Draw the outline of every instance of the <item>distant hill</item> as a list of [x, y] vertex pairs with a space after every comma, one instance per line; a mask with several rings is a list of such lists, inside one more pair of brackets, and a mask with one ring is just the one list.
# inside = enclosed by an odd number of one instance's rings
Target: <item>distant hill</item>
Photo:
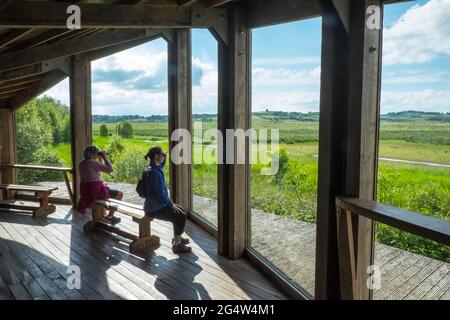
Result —
[[[388, 121], [399, 122], [406, 121], [417, 121], [421, 120], [441, 122], [450, 122], [450, 113], [427, 112], [419, 111], [403, 111], [399, 112], [394, 112], [381, 115], [381, 121]], [[319, 112], [310, 112], [306, 113], [296, 112], [272, 111], [264, 111], [262, 112], [253, 112], [252, 116], [259, 121], [268, 121], [272, 122], [281, 121], [298, 121], [302, 122], [307, 121], [319, 121]], [[121, 115], [117, 116], [105, 115], [93, 115], [93, 123], [114, 123], [122, 121], [129, 121], [138, 122], [142, 121], [157, 122], [168, 122], [168, 116], [164, 115], [141, 116], [137, 115]], [[213, 122], [217, 120], [217, 115], [213, 114], [193, 114], [193, 121]]]
[[450, 122], [450, 113], [427, 112], [419, 111], [403, 111], [399, 112], [388, 113], [381, 116], [381, 120], [388, 121], [411, 121], [424, 120], [442, 122]]

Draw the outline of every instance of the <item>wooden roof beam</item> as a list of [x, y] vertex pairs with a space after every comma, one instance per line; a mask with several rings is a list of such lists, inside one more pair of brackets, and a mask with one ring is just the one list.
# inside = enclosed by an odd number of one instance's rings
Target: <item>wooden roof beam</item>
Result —
[[57, 69], [50, 72], [37, 83], [24, 92], [17, 95], [9, 100], [9, 107], [12, 111], [16, 111], [18, 109], [23, 105], [41, 94], [46, 91], [50, 88], [57, 84], [65, 78], [67, 77], [67, 74], [60, 69]]
[[236, 0], [205, 0], [205, 7], [207, 8], [211, 8], [223, 6], [223, 5], [228, 4], [235, 1]]
[[69, 58], [60, 58], [52, 59], [32, 64], [32, 65], [22, 67], [4, 71], [2, 73], [0, 70], [0, 86], [7, 82], [14, 81], [22, 79], [28, 79], [31, 77], [38, 76], [58, 68], [62, 68], [68, 72], [68, 66]]
[[27, 84], [22, 84], [11, 86], [4, 88], [5, 87], [0, 87], [0, 96], [4, 95], [4, 94], [16, 92], [21, 91], [30, 87], [32, 82]]
[[0, 0], [0, 12], [7, 8], [14, 0]]
[[250, 0], [243, 4], [247, 7], [248, 17], [248, 21], [249, 27], [257, 27], [270, 25], [314, 17], [317, 17], [321, 15], [321, 9], [317, 0], [305, 0], [301, 1], [281, 0]]
[[21, 29], [17, 30], [13, 30], [9, 32], [2, 37], [0, 37], [0, 48], [3, 48], [16, 41], [33, 31], [33, 29]]
[[28, 66], [14, 69], [2, 72], [0, 72], [0, 85], [4, 82], [20, 79], [26, 78], [38, 75], [42, 73], [43, 73], [42, 63], [39, 63]]
[[20, 85], [32, 83], [38, 81], [41, 77], [40, 75], [36, 75], [27, 78], [17, 79], [5, 81], [0, 81], [0, 85], [1, 89], [4, 89], [17, 86]]
[[10, 51], [20, 49], [27, 49], [43, 44], [47, 42], [55, 39], [62, 36], [63, 35], [74, 31], [72, 30], [51, 30], [42, 34], [27, 40], [23, 42], [16, 45], [8, 51]]
[[[80, 7], [81, 13], [81, 28], [132, 28], [155, 27], [191, 27], [191, 13], [190, 8], [162, 7], [123, 5], [91, 4], [76, 4]], [[73, 3], [53, 2], [38, 2], [18, 1], [10, 5], [0, 13], [0, 28], [54, 28], [67, 29], [66, 23], [68, 16], [66, 12], [68, 6]]]
[[40, 46], [27, 50], [22, 50], [15, 52], [11, 52], [0, 54], [0, 71], [12, 69], [34, 64], [44, 61], [52, 59], [65, 57], [71, 55], [90, 51], [106, 47], [113, 45], [151, 36], [159, 33], [161, 31], [146, 29], [140, 30], [117, 30], [106, 33], [95, 34], [86, 36], [82, 38], [71, 39], [61, 42], [52, 43], [45, 46]]
[[191, 6], [196, 4], [200, 1], [198, 0], [177, 0], [177, 3], [181, 6]]

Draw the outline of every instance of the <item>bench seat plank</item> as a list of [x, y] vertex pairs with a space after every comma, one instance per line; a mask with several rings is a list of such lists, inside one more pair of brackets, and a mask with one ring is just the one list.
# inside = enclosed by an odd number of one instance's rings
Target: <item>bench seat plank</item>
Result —
[[113, 207], [114, 208], [120, 213], [139, 219], [143, 219], [145, 217], [145, 213], [143, 212], [142, 208], [138, 208], [134, 205], [130, 207], [130, 204], [125, 202], [114, 200], [116, 201], [112, 201], [112, 199], [110, 199], [106, 201], [104, 200], [96, 200], [95, 202], [104, 206], [107, 208]]
[[[97, 229], [104, 230], [127, 238], [131, 240], [130, 247], [130, 252], [134, 252], [146, 248], [160, 244], [160, 238], [151, 234], [151, 222], [153, 219], [146, 215], [140, 206], [125, 202], [113, 199], [109, 199], [107, 200], [96, 200], [93, 205], [92, 210], [92, 221], [90, 221], [84, 225], [84, 231], [87, 232]], [[117, 227], [108, 224], [103, 219], [106, 214], [106, 210], [111, 208], [116, 209], [118, 213], [132, 217], [132, 221], [138, 224], [139, 232], [137, 236], [124, 231]]]
[[50, 193], [58, 189], [57, 187], [51, 187], [53, 188], [48, 187], [38, 186], [25, 185], [7, 184], [0, 184], [0, 189], [8, 191], [21, 191], [40, 192], [48, 192]]

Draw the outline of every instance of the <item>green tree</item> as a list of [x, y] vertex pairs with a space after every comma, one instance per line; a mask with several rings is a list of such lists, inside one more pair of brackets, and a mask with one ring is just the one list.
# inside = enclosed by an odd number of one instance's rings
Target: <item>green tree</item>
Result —
[[70, 141], [70, 136], [67, 135], [67, 128], [70, 127], [70, 121], [69, 108], [58, 101], [50, 97], [44, 96], [45, 97], [33, 100], [33, 102], [36, 106], [36, 116], [40, 118], [44, 123], [50, 126], [53, 139], [52, 143], [55, 145], [61, 143]]
[[127, 121], [126, 121], [119, 123], [118, 131], [119, 135], [124, 138], [132, 138], [133, 134], [133, 128], [131, 122]]
[[125, 148], [125, 146], [120, 142], [119, 138], [115, 137], [114, 139], [106, 148], [109, 154], [109, 158], [114, 162], [115, 160], [121, 156]]
[[[16, 115], [16, 141], [17, 159], [18, 163], [25, 164], [53, 165], [58, 166], [62, 164], [51, 148], [53, 141], [54, 134], [51, 123], [39, 116], [40, 102], [38, 99], [32, 101], [20, 109]], [[19, 170], [18, 175], [19, 181], [25, 183], [30, 182], [56, 180], [60, 180], [60, 174], [53, 172], [42, 172], [23, 170]]]
[[100, 127], [99, 132], [100, 136], [104, 137], [108, 136], [108, 129], [106, 125], [107, 124], [102, 124]]

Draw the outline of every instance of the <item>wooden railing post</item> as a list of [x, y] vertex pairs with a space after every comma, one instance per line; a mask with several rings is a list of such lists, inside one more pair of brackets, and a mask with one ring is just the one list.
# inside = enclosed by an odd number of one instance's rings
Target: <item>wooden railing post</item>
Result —
[[346, 300], [354, 300], [356, 297], [356, 264], [357, 266], [355, 247], [355, 240], [354, 235], [352, 213], [349, 211], [336, 207], [337, 215], [338, 243], [339, 263], [339, 267], [341, 299]]
[[[11, 164], [15, 163], [15, 139], [14, 112], [6, 108], [0, 108], [0, 164]], [[3, 168], [0, 173], [1, 175], [1, 183], [8, 184], [15, 183], [16, 179], [15, 168]], [[12, 196], [8, 191], [8, 198]]]
[[361, 270], [358, 274], [358, 268], [365, 262], [366, 256], [358, 254], [360, 243], [356, 238], [361, 236], [361, 231], [355, 233], [355, 225], [360, 228], [355, 222], [362, 218], [368, 220], [371, 224], [376, 221], [394, 228], [446, 245], [450, 245], [450, 222], [438, 218], [404, 210], [362, 198], [351, 198], [338, 196], [336, 200], [338, 243], [339, 275], [340, 275], [340, 298], [346, 300], [360, 300], [365, 298], [361, 296], [361, 282], [364, 282], [364, 287], [369, 289], [370, 285], [369, 276], [364, 273], [368, 270]]

